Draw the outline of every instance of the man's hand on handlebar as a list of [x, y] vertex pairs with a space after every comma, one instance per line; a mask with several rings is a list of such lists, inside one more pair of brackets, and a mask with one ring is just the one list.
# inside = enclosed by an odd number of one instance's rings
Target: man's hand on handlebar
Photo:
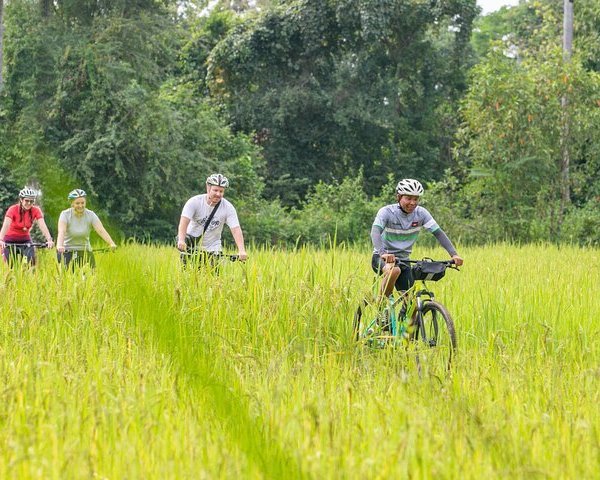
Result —
[[461, 257], [457, 255], [453, 255], [452, 258], [453, 259], [456, 266], [458, 267], [462, 265], [463, 265], [464, 261]]

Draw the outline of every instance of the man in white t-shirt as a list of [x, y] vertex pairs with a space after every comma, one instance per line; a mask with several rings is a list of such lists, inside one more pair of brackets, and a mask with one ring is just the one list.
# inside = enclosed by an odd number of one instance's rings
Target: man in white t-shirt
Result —
[[247, 259], [243, 235], [234, 205], [224, 198], [225, 189], [230, 185], [227, 178], [221, 174], [217, 173], [209, 176], [206, 181], [206, 194], [197, 195], [189, 199], [184, 206], [179, 222], [177, 248], [184, 253], [188, 246], [195, 247], [201, 252], [205, 252], [209, 255], [219, 255], [222, 250], [221, 236], [225, 223], [229, 227], [237, 247], [239, 259], [243, 261]]

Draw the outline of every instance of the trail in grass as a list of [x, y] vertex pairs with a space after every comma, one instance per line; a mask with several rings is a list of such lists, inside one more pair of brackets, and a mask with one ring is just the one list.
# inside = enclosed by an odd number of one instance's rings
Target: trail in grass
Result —
[[146, 342], [151, 339], [161, 351], [168, 355], [189, 388], [189, 398], [199, 398], [200, 407], [208, 406], [206, 414], [221, 424], [232, 445], [237, 445], [246, 456], [250, 464], [257, 468], [264, 478], [300, 479], [309, 477], [301, 469], [296, 458], [286, 452], [279, 439], [270, 434], [258, 418], [251, 418], [246, 395], [228, 364], [228, 360], [220, 353], [218, 332], [207, 332], [206, 339], [198, 338], [198, 333], [189, 322], [184, 321], [175, 304], [174, 286], [151, 270], [152, 266], [130, 258], [126, 266], [106, 274], [106, 281], [113, 284], [115, 293], [131, 310], [133, 326]]

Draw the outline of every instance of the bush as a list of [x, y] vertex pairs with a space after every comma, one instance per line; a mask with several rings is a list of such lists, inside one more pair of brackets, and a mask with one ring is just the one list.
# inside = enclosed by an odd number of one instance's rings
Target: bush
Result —
[[264, 199], [244, 198], [235, 202], [246, 240], [256, 244], [295, 246], [299, 244], [309, 244], [325, 246], [343, 243], [369, 243], [369, 233], [374, 218], [379, 208], [385, 204], [393, 202], [393, 189], [389, 184], [385, 184], [382, 196], [370, 197], [363, 191], [362, 185], [363, 179], [360, 173], [355, 177], [347, 177], [340, 182], [334, 182], [330, 184], [320, 183], [316, 185], [300, 208], [286, 209], [278, 199], [270, 202]]
[[278, 200], [272, 201], [253, 199], [249, 199], [235, 204], [243, 231], [245, 239], [252, 243], [260, 245], [270, 245], [293, 244], [298, 234], [293, 227], [290, 213], [281, 204]]
[[593, 198], [580, 208], [573, 207], [567, 214], [564, 221], [561, 234], [561, 240], [582, 245], [600, 245], [600, 199]]
[[368, 239], [371, 226], [377, 210], [382, 206], [377, 199], [369, 199], [362, 187], [363, 182], [362, 173], [355, 177], [346, 177], [341, 183], [335, 182], [331, 184], [319, 183], [309, 195], [301, 210], [293, 209], [292, 214], [294, 219], [295, 229], [299, 234], [301, 242], [324, 245], [332, 243], [351, 243], [362, 242]]

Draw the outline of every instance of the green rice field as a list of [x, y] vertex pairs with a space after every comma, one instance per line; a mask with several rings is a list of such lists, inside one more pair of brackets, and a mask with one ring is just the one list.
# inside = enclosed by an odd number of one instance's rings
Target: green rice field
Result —
[[[41, 251], [37, 271], [0, 269], [0, 479], [366, 479], [599, 478], [600, 469], [600, 249], [542, 246], [499, 245], [460, 249], [466, 263], [460, 272], [449, 271], [441, 282], [429, 284], [454, 318], [460, 347], [450, 374], [418, 373], [414, 359], [400, 349], [370, 349], [352, 340], [352, 314], [360, 300], [374, 288], [368, 248], [250, 250], [247, 263], [224, 263], [220, 275], [180, 269], [175, 248], [126, 245], [114, 253], [98, 254], [96, 271], [59, 272], [52, 252]], [[446, 257], [442, 250], [416, 249], [414, 256]]]

